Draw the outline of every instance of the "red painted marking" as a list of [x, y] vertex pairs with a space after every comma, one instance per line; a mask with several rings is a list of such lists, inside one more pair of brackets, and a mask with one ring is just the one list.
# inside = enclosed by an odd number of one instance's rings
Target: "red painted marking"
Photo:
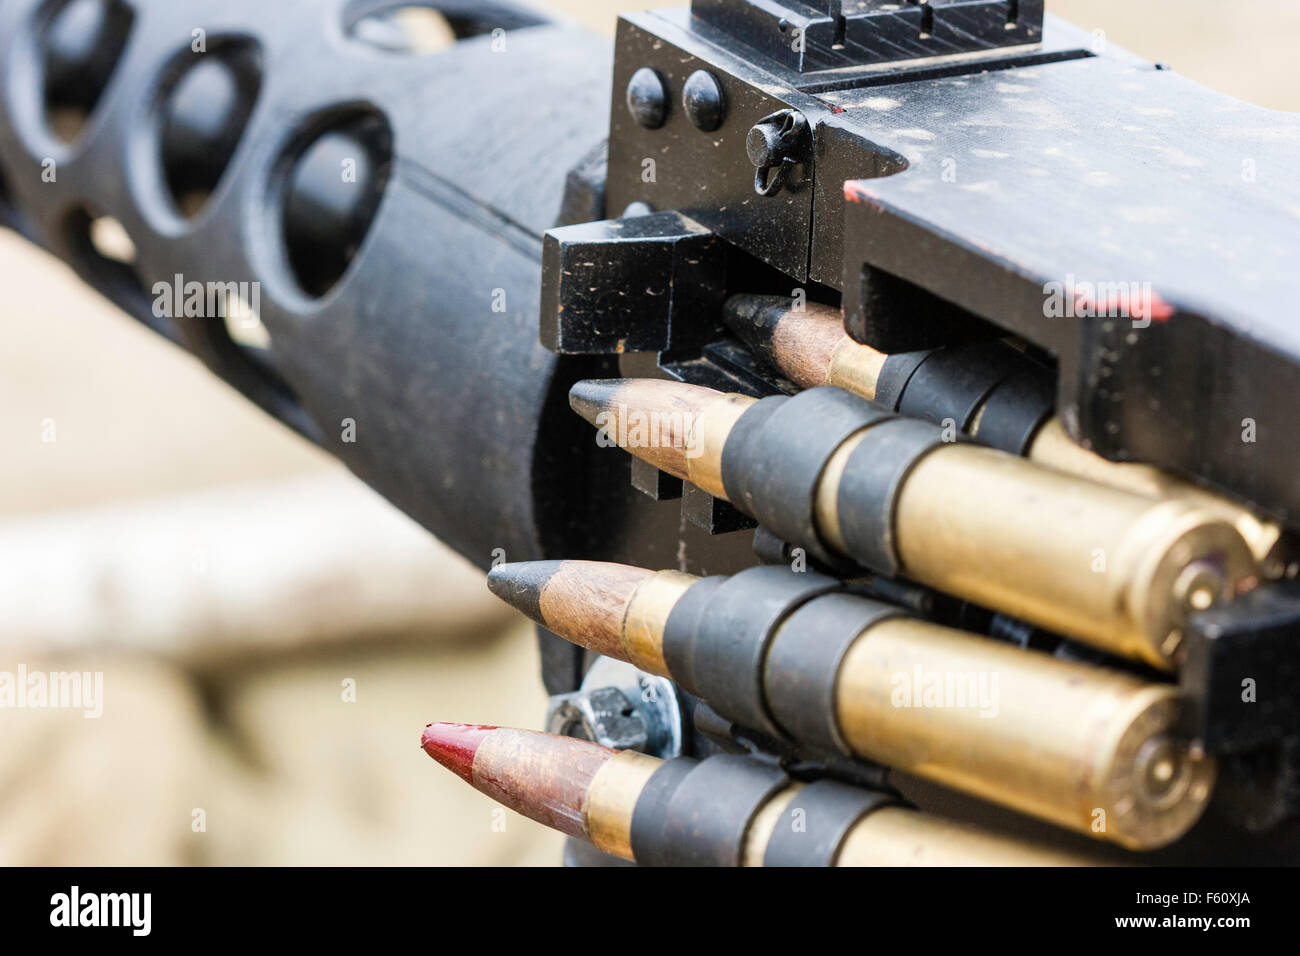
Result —
[[490, 734], [499, 728], [491, 726], [442, 722], [427, 725], [422, 736], [422, 746], [428, 755], [472, 785], [473, 765], [477, 749]]
[[861, 185], [859, 181], [849, 180], [844, 183], [844, 197], [846, 201], [858, 203], [869, 202], [877, 198], [870, 191]]
[[1150, 303], [1151, 319], [1158, 322], [1165, 322], [1174, 315], [1176, 311], [1176, 307], [1164, 300], [1157, 294], [1153, 292], [1150, 297]]
[[1080, 315], [1107, 316], [1116, 316], [1129, 319], [1150, 320], [1163, 323], [1175, 314], [1176, 308], [1154, 292], [1132, 295], [1126, 290], [1121, 290], [1107, 296], [1104, 301], [1097, 300], [1081, 291], [1075, 294], [1076, 313]]

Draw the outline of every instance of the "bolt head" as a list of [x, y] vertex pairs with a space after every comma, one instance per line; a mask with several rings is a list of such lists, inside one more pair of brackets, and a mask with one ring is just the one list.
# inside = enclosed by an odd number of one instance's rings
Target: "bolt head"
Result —
[[686, 113], [692, 124], [701, 131], [710, 132], [719, 128], [723, 122], [726, 110], [725, 95], [719, 82], [709, 71], [699, 70], [689, 76], [683, 88], [683, 105]]
[[645, 751], [649, 744], [649, 734], [645, 719], [638, 707], [618, 688], [605, 687], [552, 697], [547, 719], [548, 732], [586, 739], [611, 749]]
[[635, 121], [641, 126], [648, 129], [657, 129], [663, 125], [667, 117], [668, 97], [664, 82], [654, 70], [648, 67], [644, 67], [637, 70], [630, 79], [626, 93], [627, 108]]

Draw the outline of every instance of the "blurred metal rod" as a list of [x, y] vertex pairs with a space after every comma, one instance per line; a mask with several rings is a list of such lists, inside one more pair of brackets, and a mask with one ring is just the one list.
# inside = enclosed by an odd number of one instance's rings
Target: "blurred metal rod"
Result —
[[32, 517], [0, 524], [0, 648], [30, 648], [42, 651], [118, 647], [208, 663], [246, 653], [283, 652], [342, 642], [367, 635], [415, 636], [434, 640], [510, 619], [470, 566], [352, 476], [343, 473], [237, 485], [177, 497]]

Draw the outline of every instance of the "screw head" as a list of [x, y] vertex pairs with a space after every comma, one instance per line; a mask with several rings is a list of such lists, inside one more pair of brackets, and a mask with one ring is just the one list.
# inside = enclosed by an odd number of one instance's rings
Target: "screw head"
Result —
[[726, 110], [725, 95], [719, 82], [710, 72], [703, 70], [697, 70], [688, 77], [683, 89], [683, 103], [687, 116], [695, 127], [705, 132], [714, 131], [722, 125]]
[[781, 139], [779, 129], [767, 123], [761, 123], [751, 128], [747, 136], [746, 148], [749, 159], [756, 168], [765, 168], [778, 164], [782, 155]]
[[630, 79], [626, 93], [626, 100], [629, 113], [640, 126], [649, 129], [656, 129], [662, 126], [666, 119], [668, 102], [667, 92], [663, 81], [655, 71], [647, 66], [637, 70]]
[[746, 139], [746, 149], [751, 162], [757, 168], [773, 167], [786, 159], [801, 160], [808, 145], [808, 122], [797, 110], [786, 109], [778, 111], [763, 118], [750, 129]]

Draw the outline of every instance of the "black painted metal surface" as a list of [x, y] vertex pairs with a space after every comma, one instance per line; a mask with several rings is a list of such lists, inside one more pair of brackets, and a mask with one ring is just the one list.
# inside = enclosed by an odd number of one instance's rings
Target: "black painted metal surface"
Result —
[[[675, 91], [693, 70], [712, 69], [728, 92], [729, 115], [717, 131], [703, 135], [678, 114], [653, 131], [636, 125], [617, 101], [612, 114], [608, 191], [613, 209], [634, 201], [685, 212], [733, 245], [802, 283], [812, 280], [842, 291], [849, 334], [889, 353], [1011, 332], [1039, 346], [1059, 364], [1058, 412], [1076, 437], [1109, 458], [1151, 462], [1235, 495], [1295, 525], [1300, 521], [1300, 432], [1289, 425], [1291, 399], [1300, 389], [1300, 327], [1292, 320], [1300, 245], [1300, 184], [1292, 174], [1300, 157], [1300, 119], [1223, 97], [1049, 16], [1040, 46], [807, 73], [750, 51], [713, 25], [670, 10], [625, 17], [618, 38], [614, 91], [637, 69], [652, 66]], [[778, 105], [806, 115], [815, 141], [802, 184], [767, 197], [756, 195], [743, 154], [745, 133]]]
[[692, 0], [691, 9], [698, 18], [722, 29], [761, 54], [802, 72], [977, 51], [1036, 43], [1042, 38], [1043, 0], [930, 0], [924, 4], [907, 0], [795, 0], [791, 2], [738, 2], [734, 0]]
[[[389, 53], [349, 38], [343, 26], [381, 3], [209, 0], [135, 2], [135, 24], [113, 76], [80, 140], [66, 145], [52, 135], [43, 117], [37, 17], [50, 5], [19, 0], [0, 5], [0, 166], [12, 196], [48, 249], [76, 264], [84, 277], [151, 322], [152, 286], [182, 273], [186, 280], [260, 283], [260, 316], [271, 337], [270, 373], [231, 342], [219, 318], [189, 318], [167, 323], [214, 370], [271, 412], [333, 452], [372, 485], [473, 561], [486, 567], [497, 548], [514, 560], [569, 546], [575, 527], [559, 485], [534, 481], [536, 462], [559, 463], [587, 436], [565, 411], [567, 386], [584, 368], [549, 355], [536, 341], [542, 234], [559, 216], [567, 171], [605, 137], [609, 62], [606, 44], [572, 27], [537, 26], [538, 18], [499, 4], [445, 3], [467, 33], [485, 33], [427, 57]], [[311, 298], [295, 281], [283, 248], [276, 180], [289, 143], [335, 112], [360, 105], [383, 116], [393, 131], [392, 171], [374, 217], [344, 279], [322, 299]], [[185, 220], [173, 209], [150, 128], [160, 120], [150, 106], [175, 57], [188, 51], [200, 26], [210, 49], [227, 37], [250, 38], [265, 72], [259, 101], [210, 203], [197, 220]], [[135, 288], [112, 287], [69, 226], [81, 209], [117, 218], [136, 244]], [[41, 180], [44, 159], [55, 162], [56, 182]], [[500, 42], [485, 31], [500, 23], [511, 27]], [[591, 470], [575, 463], [579, 483]]]
[[659, 352], [677, 349], [698, 349], [720, 332], [718, 317], [725, 288], [726, 256], [722, 242], [704, 227], [675, 211], [629, 218], [579, 224], [553, 230], [546, 234], [540, 327], [542, 345], [559, 354], [620, 354], [624, 352]]
[[849, 185], [844, 286], [848, 329], [854, 336], [888, 350], [926, 333], [924, 315], [895, 315], [872, 289], [901, 278], [1049, 350], [1060, 362], [1059, 410], [1070, 428], [1108, 458], [1146, 461], [1200, 478], [1295, 523], [1300, 516], [1300, 441], [1287, 410], [1300, 388], [1300, 327], [1293, 318], [1300, 252], [1300, 185], [1292, 173], [1300, 156], [1300, 118], [1241, 104], [1111, 47], [1098, 57], [989, 74], [952, 77], [824, 96], [870, 139], [891, 146], [907, 159], [905, 172]]

